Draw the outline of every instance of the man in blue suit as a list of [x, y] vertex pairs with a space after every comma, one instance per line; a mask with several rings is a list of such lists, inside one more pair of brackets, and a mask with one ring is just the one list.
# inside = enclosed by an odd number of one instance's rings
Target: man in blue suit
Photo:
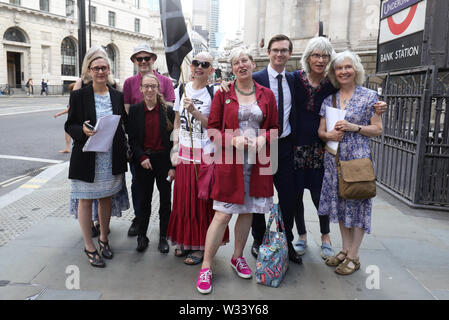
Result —
[[[270, 61], [269, 65], [264, 69], [253, 74], [253, 79], [261, 85], [271, 89], [275, 95], [278, 107], [280, 132], [279, 130], [278, 157], [278, 169], [274, 176], [274, 183], [277, 190], [284, 223], [286, 229], [289, 251], [289, 259], [296, 263], [302, 263], [302, 258], [295, 252], [292, 242], [294, 237], [292, 232], [296, 205], [296, 196], [294, 184], [293, 145], [290, 121], [293, 117], [294, 109], [292, 105], [293, 100], [293, 75], [285, 70], [285, 67], [292, 54], [293, 49], [293, 45], [290, 39], [284, 35], [276, 35], [269, 41], [267, 54], [268, 54]], [[257, 257], [259, 247], [262, 242], [266, 227], [264, 215], [253, 215], [252, 233], [254, 241], [251, 251], [254, 256]]]

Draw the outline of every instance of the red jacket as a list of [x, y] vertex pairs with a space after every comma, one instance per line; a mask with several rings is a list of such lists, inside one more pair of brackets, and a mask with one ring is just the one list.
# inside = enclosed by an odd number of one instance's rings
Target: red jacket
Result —
[[[234, 84], [231, 84], [229, 92], [223, 92], [219, 91], [215, 94], [212, 104], [207, 127], [209, 136], [216, 146], [215, 151], [216, 157], [220, 157], [220, 149], [221, 155], [222, 163], [215, 166], [214, 179], [215, 179], [211, 194], [212, 199], [224, 202], [239, 204], [244, 204], [244, 188], [243, 167], [241, 157], [241, 152], [236, 152], [236, 148], [231, 145], [232, 137], [240, 135], [238, 116], [239, 105], [234, 88]], [[254, 82], [256, 87], [256, 96], [257, 102], [263, 114], [263, 119], [261, 124], [261, 128], [266, 130], [265, 136], [267, 141], [266, 152], [267, 160], [262, 161], [266, 163], [259, 163], [259, 156], [256, 157], [256, 162], [253, 166], [250, 181], [250, 196], [257, 197], [270, 197], [274, 195], [273, 184], [273, 177], [271, 169], [271, 161], [269, 160], [270, 144], [270, 140], [273, 138], [277, 139], [277, 130], [279, 130], [278, 119], [278, 112], [275, 97], [272, 91]], [[210, 129], [215, 129], [219, 131], [221, 135], [221, 140], [220, 142]], [[225, 133], [225, 129], [234, 129], [233, 134]], [[261, 168], [266, 172], [261, 174]], [[237, 158], [240, 158], [238, 164], [237, 163]], [[276, 130], [273, 133], [269, 130]], [[265, 174], [269, 170], [270, 174]]]

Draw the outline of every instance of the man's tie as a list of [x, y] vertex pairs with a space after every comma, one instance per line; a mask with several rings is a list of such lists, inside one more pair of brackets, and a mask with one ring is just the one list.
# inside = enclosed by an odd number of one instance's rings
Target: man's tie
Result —
[[284, 116], [284, 99], [283, 95], [282, 78], [282, 74], [280, 74], [276, 77], [278, 80], [278, 107], [279, 121], [279, 125], [280, 129], [279, 130], [279, 137], [281, 136], [283, 132]]

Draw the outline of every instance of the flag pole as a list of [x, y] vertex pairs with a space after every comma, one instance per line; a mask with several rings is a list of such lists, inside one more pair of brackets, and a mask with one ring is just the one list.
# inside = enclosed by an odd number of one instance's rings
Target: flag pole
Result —
[[[187, 117], [189, 128], [189, 132], [192, 148], [192, 156], [195, 174], [196, 180], [198, 183], [198, 173], [197, 168], [195, 162], [194, 146], [193, 139], [193, 134], [192, 123], [191, 123], [189, 115], [187, 113]], [[184, 74], [182, 66], [182, 63], [180, 68], [182, 81], [181, 84], [183, 87], [183, 95], [184, 99], [186, 97], [185, 82]], [[181, 98], [180, 96], [180, 100], [181, 102]]]

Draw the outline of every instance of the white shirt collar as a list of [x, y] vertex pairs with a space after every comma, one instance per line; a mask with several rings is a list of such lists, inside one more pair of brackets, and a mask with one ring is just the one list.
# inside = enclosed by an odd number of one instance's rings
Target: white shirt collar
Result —
[[[268, 64], [267, 70], [269, 75], [273, 77], [274, 78], [276, 78], [277, 77], [279, 73], [272, 68], [271, 65], [272, 64]], [[285, 76], [285, 67], [282, 72], [279, 74], [282, 74], [284, 80]]]

